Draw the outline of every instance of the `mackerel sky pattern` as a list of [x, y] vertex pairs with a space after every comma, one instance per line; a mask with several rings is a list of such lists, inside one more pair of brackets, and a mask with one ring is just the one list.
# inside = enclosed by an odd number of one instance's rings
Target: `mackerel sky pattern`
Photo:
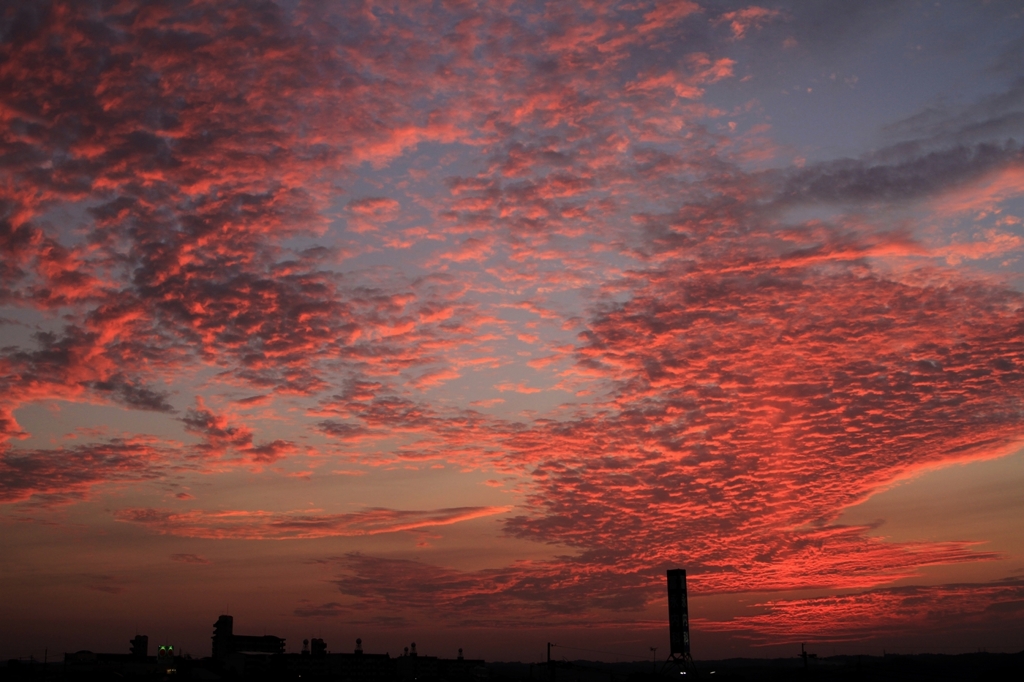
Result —
[[[1017, 3], [801, 2], [274, 2], [8, 2], [0, 11], [0, 497], [4, 579], [16, 596], [4, 603], [3, 656], [29, 655], [45, 631], [53, 646], [117, 651], [138, 623], [205, 653], [207, 630], [229, 597], [241, 631], [247, 621], [298, 641], [315, 629], [343, 642], [369, 632], [395, 650], [423, 629], [472, 643], [480, 656], [529, 660], [552, 635], [643, 658], [665, 639], [664, 570], [688, 569], [696, 656], [733, 655], [813, 639], [860, 652], [883, 642], [1017, 649], [1024, 616], [1024, 545], [998, 542], [1024, 519], [1024, 502], [977, 495], [1002, 480], [1024, 481], [1024, 78], [1024, 14]], [[921, 489], [950, 466], [964, 473], [948, 507], [906, 533], [889, 530], [897, 512], [854, 522], [861, 506]], [[955, 526], [961, 496], [983, 506], [968, 531]], [[294, 585], [264, 600], [268, 584]]]

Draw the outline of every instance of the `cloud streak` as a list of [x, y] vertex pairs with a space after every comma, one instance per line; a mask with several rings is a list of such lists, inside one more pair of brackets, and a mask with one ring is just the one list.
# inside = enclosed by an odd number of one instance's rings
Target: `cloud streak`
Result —
[[104, 444], [91, 444], [52, 450], [9, 450], [0, 452], [0, 480], [0, 503], [31, 502], [44, 505], [65, 504], [86, 498], [93, 487], [104, 484], [153, 481], [163, 478], [168, 471], [169, 449], [146, 438], [112, 439]]
[[196, 510], [180, 512], [143, 508], [122, 509], [115, 512], [115, 518], [121, 521], [139, 524], [160, 533], [186, 537], [211, 539], [274, 540], [289, 540], [334, 537], [353, 537], [393, 533], [454, 524], [507, 512], [509, 507], [461, 507], [435, 510], [402, 510], [375, 508], [348, 514], [320, 514], [237, 510], [219, 511]]
[[923, 634], [941, 632], [952, 618], [960, 627], [967, 629], [997, 621], [1004, 627], [1015, 627], [1024, 617], [1024, 584], [1018, 579], [1009, 579], [998, 582], [950, 584], [927, 586], [907, 586], [840, 596], [772, 601], [760, 606], [764, 613], [720, 622], [699, 621], [696, 626], [707, 631], [741, 631], [745, 636], [766, 642], [773, 638], [812, 638], [818, 641], [851, 641], [873, 639], [913, 631]]

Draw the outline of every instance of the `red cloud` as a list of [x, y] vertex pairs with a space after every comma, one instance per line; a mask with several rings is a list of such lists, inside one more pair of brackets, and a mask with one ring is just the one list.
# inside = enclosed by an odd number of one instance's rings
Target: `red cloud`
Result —
[[716, 24], [728, 23], [733, 33], [734, 38], [738, 40], [742, 39], [750, 28], [759, 28], [769, 21], [780, 16], [781, 11], [755, 6], [750, 6], [742, 9], [723, 13], [712, 22]]
[[201, 398], [197, 398], [197, 408], [189, 410], [181, 420], [185, 425], [186, 431], [202, 436], [202, 441], [197, 447], [205, 458], [222, 459], [231, 455], [239, 456], [247, 463], [258, 466], [273, 463], [286, 456], [295, 453], [298, 449], [294, 443], [279, 439], [258, 445], [253, 442], [253, 431], [243, 426], [235, 426], [230, 424], [225, 416], [216, 414], [207, 408]]
[[1024, 580], [1008, 579], [1000, 582], [897, 587], [837, 596], [771, 601], [757, 606], [765, 613], [716, 622], [704, 619], [694, 620], [695, 628], [707, 631], [726, 631], [767, 643], [781, 639], [813, 639], [817, 641], [843, 641], [873, 639], [911, 632], [932, 636], [945, 630], [952, 621], [960, 628], [1019, 628], [1024, 622]]
[[393, 199], [385, 197], [368, 197], [349, 202], [347, 209], [350, 215], [348, 226], [351, 231], [359, 233], [376, 230], [380, 224], [390, 222], [397, 217], [400, 204]]
[[133, 482], [158, 480], [166, 475], [172, 452], [148, 439], [136, 438], [132, 439], [116, 439], [103, 443], [51, 450], [18, 450], [11, 448], [0, 450], [0, 503], [31, 501], [43, 505], [62, 504], [86, 498], [92, 488], [106, 483]]
[[461, 507], [455, 508], [419, 511], [376, 508], [349, 514], [316, 514], [289, 512], [243, 511], [205, 511], [197, 510], [178, 513], [154, 509], [124, 509], [114, 513], [118, 520], [140, 524], [161, 533], [187, 537], [219, 539], [275, 540], [362, 536], [413, 530], [430, 527], [443, 526], [507, 512], [509, 507]]
[[[596, 567], [583, 573], [572, 563], [544, 563], [519, 562], [507, 568], [462, 572], [407, 560], [383, 559], [355, 553], [327, 561], [341, 572], [334, 582], [341, 593], [352, 601], [346, 607], [364, 611], [386, 612], [415, 618], [418, 613], [444, 624], [473, 627], [503, 627], [520, 626], [542, 617], [545, 622], [566, 626], [577, 625], [600, 626], [603, 618], [613, 617], [619, 625], [628, 622], [627, 612], [636, 608], [643, 591], [640, 587], [645, 581], [635, 574], [625, 575]], [[607, 611], [602, 616], [594, 611]]]

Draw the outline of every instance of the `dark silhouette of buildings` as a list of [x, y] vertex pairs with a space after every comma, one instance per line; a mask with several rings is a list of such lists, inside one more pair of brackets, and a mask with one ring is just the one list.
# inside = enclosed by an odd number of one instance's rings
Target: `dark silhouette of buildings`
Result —
[[[234, 652], [239, 668], [229, 667], [211, 657], [198, 659], [178, 655], [172, 645], [160, 645], [156, 656], [148, 656], [148, 638], [140, 634], [130, 641], [130, 654], [108, 654], [83, 651], [65, 654], [63, 662], [12, 659], [0, 665], [0, 682], [176, 682], [247, 682], [358, 682], [362, 681], [421, 682], [657, 682], [683, 679], [676, 669], [651, 674], [651, 659], [614, 663], [581, 660], [561, 661], [545, 670], [542, 663], [491, 663], [463, 658], [461, 649], [455, 660], [419, 655], [414, 643], [395, 659], [386, 654], [366, 654], [359, 639], [352, 653], [329, 653], [325, 640], [313, 638], [300, 654]], [[835, 656], [817, 659], [810, 653], [784, 659], [733, 659], [701, 662], [701, 678], [729, 682], [863, 682], [905, 682], [910, 679], [937, 682], [972, 680], [1024, 680], [1024, 652], [1009, 654], [977, 653], [954, 655], [933, 655]]]
[[125, 678], [147, 678], [174, 671], [176, 666], [173, 646], [161, 645], [158, 657], [148, 655], [148, 635], [136, 635], [129, 643], [129, 654], [96, 653], [84, 650], [73, 653], [64, 653], [63, 673], [79, 678], [104, 679]]
[[[46, 679], [67, 678], [80, 682], [95, 680], [146, 680], [171, 682], [175, 679], [234, 682], [245, 680], [273, 682], [432, 682], [477, 682], [488, 678], [484, 660], [465, 659], [461, 648], [455, 660], [419, 655], [413, 642], [400, 657], [393, 658], [388, 654], [365, 653], [359, 638], [352, 653], [330, 653], [323, 638], [304, 640], [301, 653], [285, 654], [285, 639], [271, 635], [255, 636], [233, 634], [233, 617], [222, 614], [214, 625], [211, 657], [199, 659], [178, 655], [172, 645], [159, 645], [156, 656], [149, 656], [147, 635], [138, 635], [130, 641], [130, 654], [111, 654], [82, 651], [66, 654], [58, 675], [51, 667]], [[34, 669], [15, 662], [0, 669], [0, 682], [6, 679], [20, 679]]]
[[324, 640], [314, 639], [301, 655], [291, 654], [271, 657], [265, 676], [276, 680], [329, 680], [333, 681], [356, 680], [399, 682], [425, 681], [452, 682], [474, 682], [488, 678], [484, 660], [465, 659], [460, 648], [457, 659], [448, 659], [418, 654], [415, 643], [406, 648], [404, 654], [392, 659], [389, 654], [371, 654], [363, 652], [361, 639], [356, 639], [356, 647], [352, 653], [328, 653]]
[[214, 625], [214, 633], [212, 639], [212, 657], [216, 660], [223, 661], [233, 654], [283, 654], [285, 650], [285, 639], [270, 635], [259, 636], [243, 635], [237, 635], [233, 633], [233, 617], [228, 615], [221, 615]]
[[148, 636], [144, 635], [137, 635], [130, 641], [130, 652], [131, 656], [137, 659], [148, 659]]

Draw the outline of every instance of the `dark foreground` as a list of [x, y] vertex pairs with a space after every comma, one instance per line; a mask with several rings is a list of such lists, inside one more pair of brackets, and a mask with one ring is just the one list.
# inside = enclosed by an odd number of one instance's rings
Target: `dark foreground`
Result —
[[531, 679], [542, 682], [655, 682], [691, 680], [695, 677], [703, 682], [754, 681], [837, 681], [894, 682], [988, 680], [1024, 681], [1024, 652], [1012, 654], [977, 653], [957, 655], [927, 655], [837, 656], [812, 660], [806, 665], [797, 657], [790, 659], [731, 659], [715, 661], [697, 661], [684, 677], [680, 668], [659, 666], [658, 674], [653, 673], [652, 662], [608, 664], [582, 661], [561, 662], [553, 670], [545, 664], [494, 663], [487, 665], [492, 681], [514, 681]]
[[699, 679], [705, 682], [749, 681], [897, 681], [1024, 680], [1024, 652], [1012, 654], [977, 653], [957, 655], [834, 656], [811, 661], [806, 665], [799, 659], [731, 659], [716, 661], [697, 661], [692, 670], [660, 666], [656, 673], [652, 662], [606, 663], [587, 661], [560, 661], [556, 663], [486, 663], [482, 661], [444, 662], [423, 657], [419, 662], [406, 657], [378, 661], [376, 665], [332, 669], [310, 665], [313, 661], [286, 655], [276, 660], [269, 658], [266, 666], [242, 672], [215, 665], [212, 659], [177, 658], [172, 668], [161, 670], [144, 667], [114, 667], [68, 661], [44, 665], [37, 661], [13, 660], [0, 664], [0, 681], [23, 682], [249, 682], [471, 682], [514, 682], [530, 680], [537, 682], [661, 682]]

